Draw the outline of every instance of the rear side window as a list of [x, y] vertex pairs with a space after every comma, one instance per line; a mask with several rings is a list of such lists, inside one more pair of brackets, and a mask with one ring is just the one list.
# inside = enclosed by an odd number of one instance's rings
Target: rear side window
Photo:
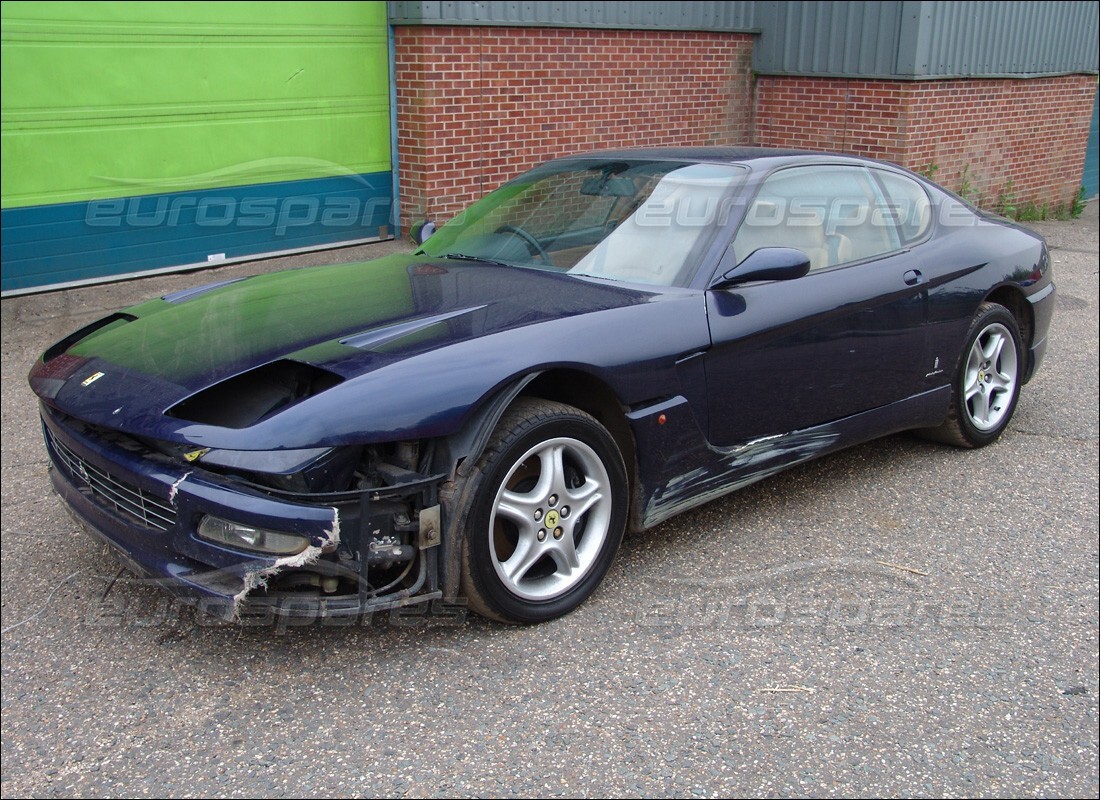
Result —
[[909, 244], [922, 238], [929, 229], [931, 222], [931, 203], [925, 190], [915, 181], [905, 176], [876, 169], [875, 174], [881, 181], [888, 197], [891, 215], [897, 223], [904, 244]]
[[811, 271], [867, 259], [901, 249], [899, 234], [891, 215], [880, 213], [889, 205], [880, 185], [865, 168], [836, 165], [785, 168], [767, 177], [751, 205], [732, 245], [738, 262], [760, 247], [792, 247], [803, 251], [810, 258]]

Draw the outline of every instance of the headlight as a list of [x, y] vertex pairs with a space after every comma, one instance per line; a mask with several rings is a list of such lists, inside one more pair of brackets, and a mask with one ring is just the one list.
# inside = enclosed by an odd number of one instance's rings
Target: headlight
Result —
[[282, 490], [305, 493], [343, 490], [348, 488], [362, 449], [358, 446], [271, 451], [200, 450], [184, 457], [190, 461], [197, 460], [203, 465], [234, 473], [253, 481]]
[[292, 474], [300, 471], [321, 457], [331, 452], [332, 448], [315, 448], [311, 449], [272, 451], [240, 451], [216, 449], [201, 450], [197, 458], [204, 464], [251, 472], [271, 474]]
[[206, 540], [231, 547], [278, 555], [292, 555], [302, 552], [310, 544], [306, 538], [296, 534], [264, 529], [211, 516], [204, 516], [197, 529], [198, 536]]

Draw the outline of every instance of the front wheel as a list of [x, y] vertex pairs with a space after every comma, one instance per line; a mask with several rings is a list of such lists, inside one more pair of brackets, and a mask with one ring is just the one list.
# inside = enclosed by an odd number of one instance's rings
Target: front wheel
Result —
[[482, 457], [457, 491], [466, 528], [462, 562], [463, 591], [475, 612], [508, 623], [536, 623], [567, 614], [583, 602], [597, 587], [608, 570], [621, 541], [625, 526], [628, 497], [624, 461], [611, 435], [589, 414], [556, 402], [521, 398], [501, 419]]
[[948, 417], [942, 426], [923, 432], [929, 437], [961, 447], [973, 448], [982, 447], [995, 441], [1008, 425], [1017, 404], [1023, 372], [1023, 353], [1019, 328], [1012, 314], [1001, 305], [986, 301], [980, 306], [969, 330], [952, 385], [952, 399]]

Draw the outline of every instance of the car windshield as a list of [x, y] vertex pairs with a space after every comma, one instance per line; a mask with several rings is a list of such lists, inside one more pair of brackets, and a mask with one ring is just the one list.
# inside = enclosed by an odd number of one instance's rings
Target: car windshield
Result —
[[735, 186], [745, 170], [739, 166], [661, 161], [572, 160], [552, 163], [525, 174], [494, 191], [439, 229], [424, 245], [420, 252], [434, 257], [471, 258], [527, 268], [544, 269], [626, 282], [667, 286], [686, 286], [693, 276], [699, 259], [727, 215]]

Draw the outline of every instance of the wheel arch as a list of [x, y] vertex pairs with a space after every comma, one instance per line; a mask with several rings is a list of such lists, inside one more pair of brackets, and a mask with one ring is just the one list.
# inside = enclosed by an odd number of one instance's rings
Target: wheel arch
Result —
[[440, 498], [450, 518], [444, 522], [440, 572], [444, 597], [455, 598], [459, 593], [465, 518], [461, 512], [467, 501], [456, 492], [457, 480], [462, 470], [473, 466], [481, 455], [501, 418], [519, 397], [528, 397], [559, 402], [580, 409], [593, 417], [608, 431], [622, 455], [627, 477], [628, 495], [633, 499], [637, 473], [636, 446], [622, 405], [612, 388], [597, 377], [579, 369], [554, 368], [523, 375], [510, 382], [482, 403], [460, 431], [440, 441], [434, 459], [438, 472], [446, 472], [450, 477], [441, 489]]
[[1030, 375], [1031, 371], [1028, 362], [1030, 350], [1033, 343], [1034, 327], [1034, 312], [1029, 301], [1021, 290], [1013, 285], [1003, 285], [996, 288], [985, 297], [983, 302], [991, 302], [1003, 306], [1012, 314], [1015, 319], [1021, 335], [1021, 356], [1024, 361], [1024, 367], [1021, 371], [1021, 375]]
[[629, 485], [633, 487], [636, 476], [636, 451], [634, 438], [626, 418], [624, 408], [612, 388], [595, 376], [579, 370], [564, 368], [543, 371], [526, 385], [520, 395], [554, 401], [575, 407], [591, 415], [610, 433], [622, 455]]
[[[1022, 369], [1026, 363], [1026, 348], [1022, 346], [1023, 338], [1016, 315], [1010, 307], [994, 299], [987, 299], [980, 304], [969, 326], [959, 357], [952, 374], [952, 391], [948, 413], [942, 424], [928, 428], [918, 429], [917, 433], [923, 437], [962, 448], [972, 449], [986, 446], [997, 440], [1005, 429], [1012, 417], [1023, 382]], [[978, 339], [987, 328], [994, 313], [1017, 331], [1006, 330], [1015, 338], [1018, 334], [1021, 341], [1016, 372], [1015, 384], [1008, 405], [1000, 418], [990, 423], [990, 427], [985, 427], [973, 419], [966, 405], [968, 401], [963, 380], [963, 370], [971, 353], [978, 348]], [[975, 380], [980, 379], [980, 372], [975, 371]], [[988, 413], [984, 422], [989, 422]], [[989, 369], [988, 361], [984, 368]], [[1010, 295], [1001, 295], [1010, 299]]]

